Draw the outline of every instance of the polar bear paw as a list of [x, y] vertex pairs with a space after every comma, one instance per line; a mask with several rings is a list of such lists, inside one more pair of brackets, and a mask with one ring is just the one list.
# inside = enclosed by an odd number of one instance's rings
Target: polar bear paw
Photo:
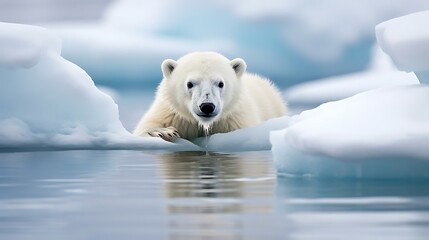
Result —
[[171, 141], [170, 142], [178, 138], [180, 138], [180, 136], [176, 128], [172, 127], [167, 127], [169, 128], [160, 128], [152, 129], [146, 132], [148, 136], [155, 137], [159, 137], [167, 141]]

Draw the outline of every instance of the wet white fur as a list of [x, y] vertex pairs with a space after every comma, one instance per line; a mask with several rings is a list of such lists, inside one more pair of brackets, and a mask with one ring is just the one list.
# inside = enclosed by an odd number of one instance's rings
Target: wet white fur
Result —
[[[268, 80], [257, 75], [245, 73], [246, 65], [242, 59], [235, 59], [231, 61], [223, 56], [213, 52], [196, 52], [184, 56], [177, 61], [167, 59], [162, 65], [164, 77], [158, 88], [155, 100], [136, 128], [133, 134], [144, 136], [155, 129], [163, 129], [169, 127], [175, 127], [182, 138], [190, 139], [205, 136], [204, 127], [209, 128], [210, 134], [227, 132], [256, 125], [271, 118], [279, 117], [287, 114], [286, 106], [277, 88]], [[194, 110], [203, 101], [209, 101], [215, 103], [216, 107], [220, 112], [212, 122], [205, 122], [195, 114]], [[186, 85], [189, 80], [195, 83], [193, 89], [188, 89]], [[219, 80], [224, 82], [224, 87], [220, 89], [218, 85]], [[210, 100], [203, 100], [207, 93], [209, 93]], [[174, 71], [170, 71], [169, 67], [174, 67]], [[238, 66], [235, 71], [233, 66]]]

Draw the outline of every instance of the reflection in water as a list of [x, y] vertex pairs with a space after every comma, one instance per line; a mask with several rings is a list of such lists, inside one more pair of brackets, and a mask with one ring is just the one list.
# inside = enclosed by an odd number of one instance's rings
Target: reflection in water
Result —
[[271, 164], [270, 153], [244, 153], [231, 155], [195, 152], [185, 153], [148, 153], [136, 151], [67, 151], [61, 152], [15, 153], [0, 153], [0, 239], [171, 239], [283, 239], [283, 228], [279, 228], [279, 217], [273, 208], [273, 189], [275, 178]]
[[124, 151], [65, 151], [58, 152], [0, 153], [0, 239], [18, 239], [22, 240], [45, 239], [77, 240], [98, 239], [198, 240], [203, 239], [316, 239], [426, 239], [429, 234], [429, 185], [427, 181], [367, 181], [279, 178], [275, 176], [270, 152], [253, 152], [233, 154], [225, 154], [193, 152], [179, 153]]
[[[195, 197], [208, 198], [236, 198], [242, 196], [241, 183], [235, 179], [243, 178], [243, 163], [239, 161], [238, 157], [230, 155], [224, 155], [213, 153], [207, 154], [203, 152], [185, 152], [183, 153], [175, 153], [165, 154], [160, 156], [160, 166], [165, 183], [166, 197], [171, 198], [191, 198]], [[267, 169], [262, 168], [260, 171], [262, 175], [266, 174]]]
[[265, 229], [270, 229], [277, 224], [271, 219], [271, 226], [264, 229], [261, 219], [251, 219], [240, 217], [232, 217], [246, 214], [272, 216], [273, 210], [271, 202], [263, 201], [258, 201], [260, 197], [272, 194], [274, 177], [272, 173], [271, 164], [268, 160], [262, 164], [254, 159], [260, 159], [261, 155], [255, 154], [230, 155], [225, 154], [198, 152], [166, 153], [158, 157], [164, 183], [165, 197], [171, 200], [167, 206], [167, 212], [175, 217], [170, 222], [170, 239], [252, 239], [252, 237], [244, 235], [245, 230], [251, 228], [257, 229], [253, 235], [265, 235], [272, 236], [274, 235]]

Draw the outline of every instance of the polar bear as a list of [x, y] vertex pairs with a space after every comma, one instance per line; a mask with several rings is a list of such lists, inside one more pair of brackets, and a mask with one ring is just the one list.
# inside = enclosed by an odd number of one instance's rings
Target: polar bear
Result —
[[177, 61], [170, 59], [164, 60], [161, 66], [164, 78], [158, 87], [155, 99], [151, 106], [139, 123], [133, 133], [140, 136], [160, 137], [165, 140], [170, 141], [180, 137], [190, 140], [210, 134], [228, 132], [243, 128], [254, 126], [269, 119], [286, 115], [287, 109], [277, 88], [268, 80], [257, 75], [246, 73], [246, 63], [240, 58], [230, 60], [220, 54], [213, 52], [194, 52], [184, 56]]

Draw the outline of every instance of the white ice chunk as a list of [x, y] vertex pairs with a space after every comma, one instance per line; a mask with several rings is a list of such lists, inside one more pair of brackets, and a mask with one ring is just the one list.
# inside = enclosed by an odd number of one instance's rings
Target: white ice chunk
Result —
[[69, 149], [120, 149], [124, 148], [133, 149], [190, 149], [194, 150], [199, 148], [189, 142], [183, 141], [179, 144], [168, 143], [160, 139], [135, 137], [125, 130], [119, 119], [118, 108], [112, 98], [98, 90], [89, 76], [79, 67], [60, 56], [61, 43], [59, 39], [44, 29], [32, 26], [4, 23], [0, 23], [0, 149], [16, 148]]
[[51, 52], [58, 55], [61, 50], [61, 40], [55, 36], [44, 28], [24, 25], [16, 24], [2, 23], [0, 22], [0, 46], [0, 67], [10, 67], [8, 68], [17, 67], [26, 67], [28, 68], [34, 66], [44, 54]]
[[429, 177], [429, 106], [429, 86], [419, 85], [388, 87], [365, 92], [343, 100], [324, 104], [315, 109], [304, 112], [291, 118], [287, 129], [271, 133], [272, 150], [275, 156], [275, 164], [279, 172], [284, 174], [316, 176], [322, 177], [397, 178], [408, 177]]
[[421, 82], [429, 83], [429, 30], [428, 26], [429, 18], [429, 11], [423, 11], [396, 18], [382, 23], [376, 26], [376, 34], [378, 42], [383, 50], [390, 56], [398, 68], [398, 69], [409, 72], [415, 72]]

